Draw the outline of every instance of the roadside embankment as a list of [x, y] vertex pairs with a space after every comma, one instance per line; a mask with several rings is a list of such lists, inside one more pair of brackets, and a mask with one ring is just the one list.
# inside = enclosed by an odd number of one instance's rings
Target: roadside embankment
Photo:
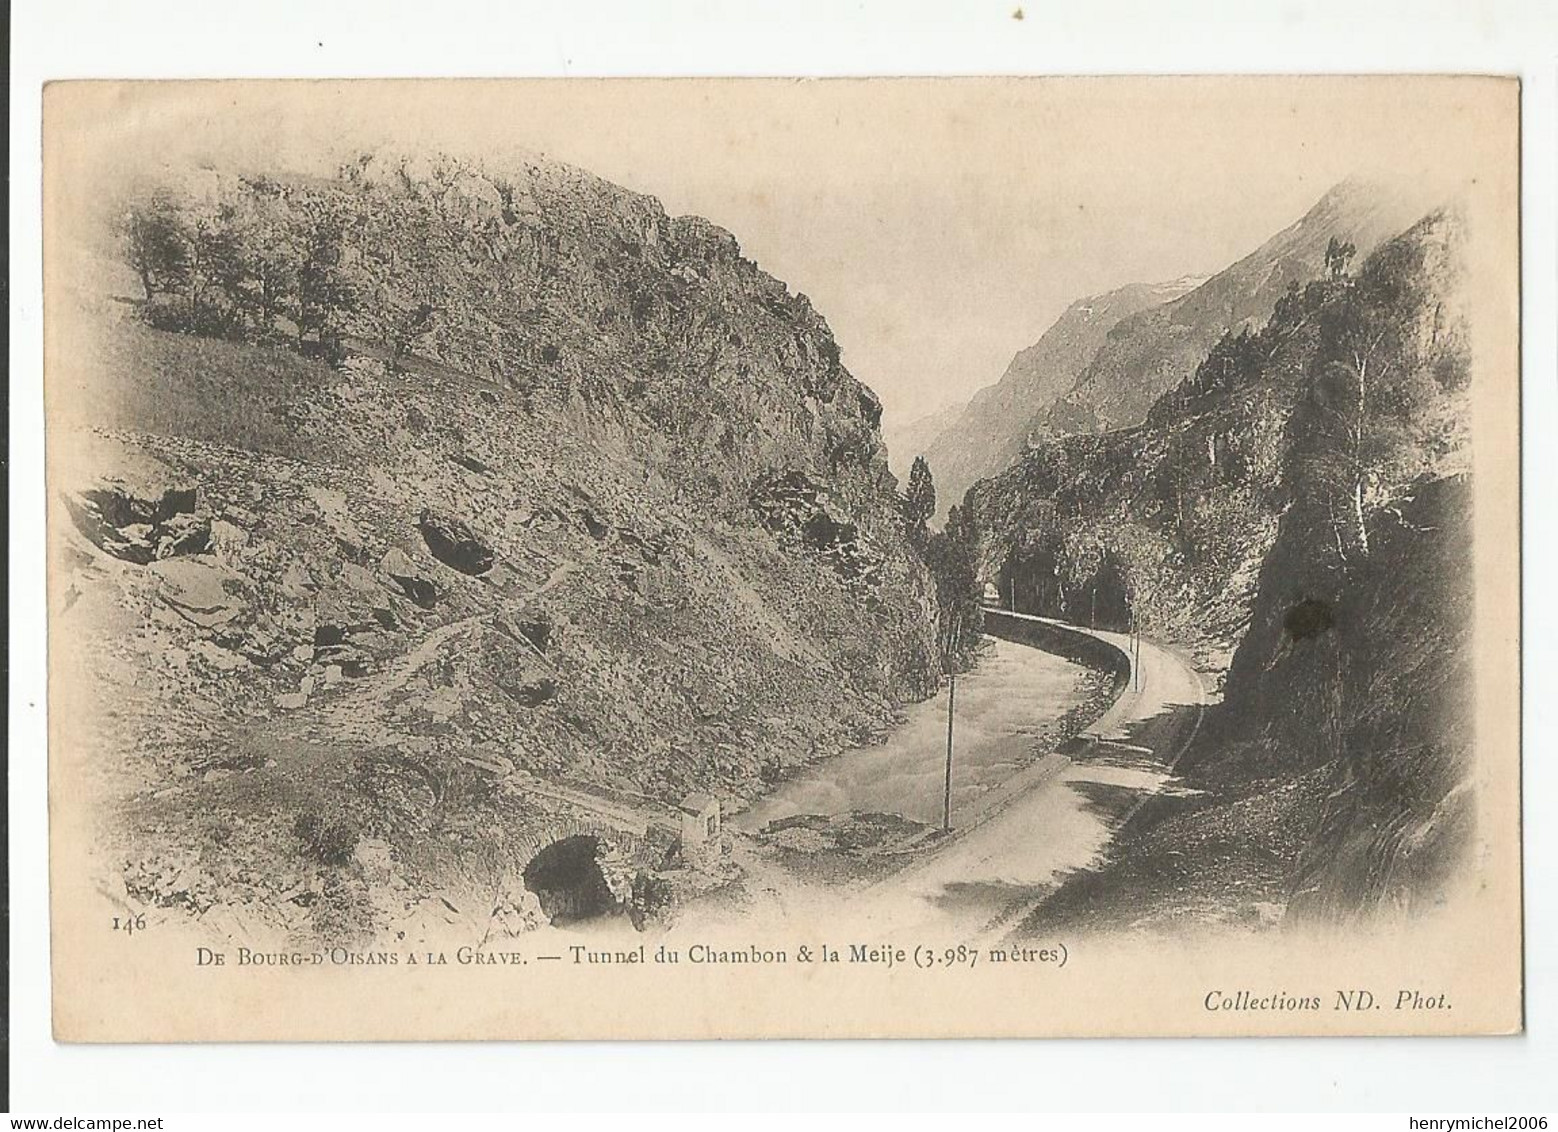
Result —
[[984, 610], [984, 630], [990, 635], [1034, 647], [1104, 673], [1114, 682], [1109, 699], [1117, 697], [1132, 680], [1132, 658], [1126, 650], [1111, 641], [1048, 619], [1042, 619], [989, 607]]

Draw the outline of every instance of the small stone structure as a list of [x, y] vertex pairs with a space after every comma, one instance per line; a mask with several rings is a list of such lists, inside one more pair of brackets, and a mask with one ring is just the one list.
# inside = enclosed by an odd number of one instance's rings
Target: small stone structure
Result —
[[683, 799], [678, 808], [681, 819], [681, 842], [686, 847], [703, 845], [716, 839], [721, 831], [721, 808], [718, 799], [706, 793], [694, 792]]

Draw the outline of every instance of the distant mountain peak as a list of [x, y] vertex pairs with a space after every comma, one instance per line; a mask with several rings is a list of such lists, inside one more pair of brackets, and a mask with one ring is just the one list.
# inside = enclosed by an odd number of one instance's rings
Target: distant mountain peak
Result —
[[1033, 345], [1018, 352], [999, 381], [979, 391], [942, 433], [926, 446], [943, 510], [978, 480], [1002, 472], [1035, 438], [1072, 432], [1106, 430], [1140, 423], [1156, 399], [1191, 373], [1223, 331], [1263, 323], [1277, 298], [1293, 283], [1303, 284], [1324, 274], [1326, 246], [1332, 235], [1355, 244], [1359, 261], [1380, 242], [1405, 230], [1436, 205], [1439, 192], [1428, 180], [1404, 183], [1398, 178], [1359, 172], [1329, 187], [1302, 216], [1276, 233], [1255, 250], [1211, 276], [1189, 274], [1164, 282], [1131, 284], [1075, 300]]

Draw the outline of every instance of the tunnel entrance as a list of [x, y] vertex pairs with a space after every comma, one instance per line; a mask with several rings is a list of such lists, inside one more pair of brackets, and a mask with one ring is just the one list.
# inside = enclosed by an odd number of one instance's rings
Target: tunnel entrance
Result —
[[1063, 579], [1063, 559], [1058, 547], [1038, 545], [1009, 554], [998, 573], [996, 581], [1001, 606], [1017, 612], [1057, 618], [1093, 628], [1128, 631], [1133, 623], [1131, 598], [1125, 566], [1113, 552], [1104, 550], [1082, 582], [1067, 586]]
[[1087, 592], [1081, 595], [1088, 604], [1086, 623], [1092, 627], [1123, 632], [1129, 631], [1132, 625], [1131, 601], [1123, 566], [1113, 554], [1106, 552], [1100, 565], [1093, 577]]
[[553, 925], [562, 925], [619, 914], [622, 910], [608, 884], [599, 862], [600, 842], [595, 836], [577, 835], [564, 838], [547, 846], [537, 853], [523, 871], [523, 881], [527, 889], [536, 895], [544, 913]]
[[1041, 546], [1009, 555], [998, 574], [996, 583], [1001, 606], [1016, 612], [1052, 617], [1063, 617], [1066, 612], [1065, 606], [1066, 594], [1059, 577], [1059, 561], [1053, 549]]

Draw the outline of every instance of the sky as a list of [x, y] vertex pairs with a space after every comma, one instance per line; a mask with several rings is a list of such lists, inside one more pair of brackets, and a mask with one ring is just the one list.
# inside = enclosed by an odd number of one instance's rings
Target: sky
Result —
[[881, 396], [889, 424], [903, 424], [997, 381], [1015, 352], [1033, 343], [1072, 300], [1122, 285], [1214, 273], [1302, 215], [1328, 187], [1352, 172], [1433, 172], [1448, 161], [1444, 140], [1471, 123], [1454, 81], [1369, 79], [1082, 79], [658, 80], [557, 80], [482, 82], [157, 84], [126, 95], [126, 113], [160, 157], [225, 157], [301, 168], [365, 146], [426, 147], [472, 156], [541, 152], [660, 199], [669, 213], [697, 213], [730, 230], [760, 267], [808, 295], [836, 333], [846, 366]]

